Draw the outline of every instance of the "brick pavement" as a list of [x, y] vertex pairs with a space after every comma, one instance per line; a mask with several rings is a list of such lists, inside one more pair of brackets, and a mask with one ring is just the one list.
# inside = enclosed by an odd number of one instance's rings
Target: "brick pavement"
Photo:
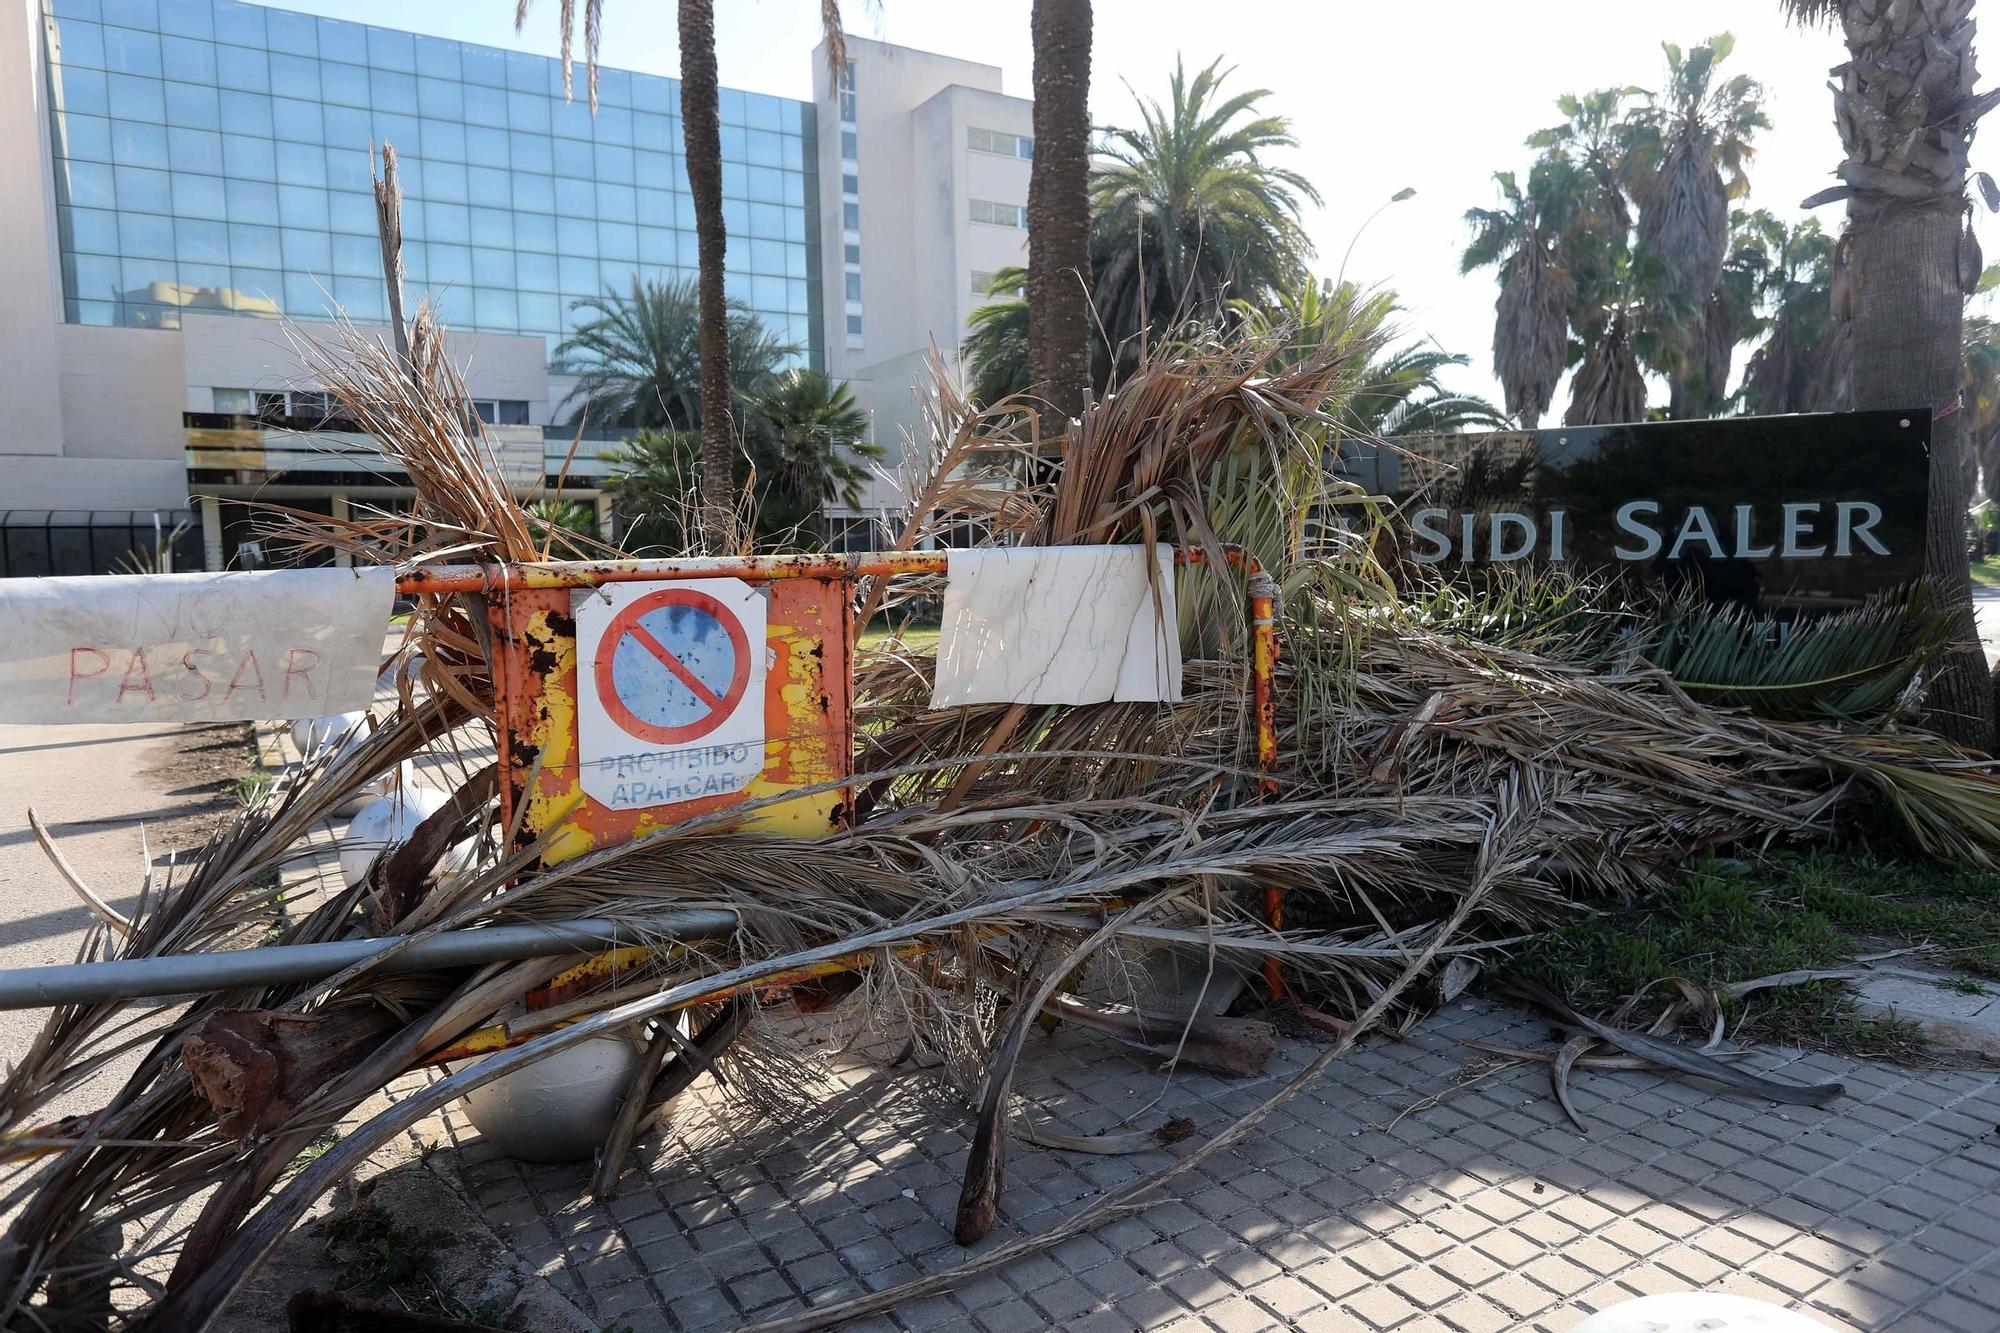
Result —
[[[1866, 1333], [1993, 1333], [2000, 1320], [2000, 1074], [1915, 1070], [1784, 1051], [1760, 1053], [1752, 1066], [1804, 1080], [1843, 1079], [1849, 1094], [1824, 1108], [1782, 1107], [1637, 1073], [1579, 1073], [1573, 1088], [1592, 1133], [1578, 1135], [1549, 1096], [1545, 1065], [1499, 1070], [1459, 1042], [1473, 1035], [1535, 1044], [1546, 1027], [1508, 1010], [1460, 1004], [1431, 1019], [1406, 1043], [1373, 1037], [1241, 1144], [1179, 1178], [1170, 1196], [1143, 1212], [873, 1322], [879, 1328], [1259, 1329], [1285, 1327], [1561, 1333], [1595, 1310], [1644, 1293], [1714, 1288], [1790, 1305]], [[951, 1266], [966, 1256], [950, 1237], [968, 1118], [931, 1078], [860, 1063], [846, 1070], [809, 1124], [724, 1131], [702, 1110], [682, 1113], [664, 1142], [643, 1144], [619, 1198], [601, 1207], [584, 1194], [587, 1167], [524, 1166], [497, 1156], [453, 1113], [424, 1131], [448, 1144], [429, 1164], [457, 1174], [507, 1243], [594, 1317], [632, 1332], [737, 1327]], [[1267, 1077], [1234, 1081], [1184, 1072], [1169, 1081], [1122, 1049], [1064, 1028], [1024, 1056], [1017, 1089], [1074, 1132], [1109, 1129], [1158, 1098], [1139, 1123], [1182, 1114], [1211, 1134], [1257, 1103], [1312, 1056], [1311, 1044], [1287, 1040]], [[1166, 1151], [1110, 1158], [1016, 1144], [1011, 1149], [1002, 1224], [982, 1248], [1046, 1227], [1104, 1191], [1161, 1165]]]

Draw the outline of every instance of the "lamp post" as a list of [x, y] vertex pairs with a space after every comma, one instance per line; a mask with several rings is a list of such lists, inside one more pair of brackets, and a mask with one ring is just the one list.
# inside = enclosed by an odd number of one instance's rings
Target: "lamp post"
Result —
[[1394, 204], [1405, 201], [1415, 196], [1417, 192], [1414, 187], [1404, 187], [1375, 209], [1356, 230], [1343, 255], [1334, 289], [1338, 291], [1344, 283], [1344, 274], [1347, 263], [1357, 242], [1368, 227], [1381, 213]]

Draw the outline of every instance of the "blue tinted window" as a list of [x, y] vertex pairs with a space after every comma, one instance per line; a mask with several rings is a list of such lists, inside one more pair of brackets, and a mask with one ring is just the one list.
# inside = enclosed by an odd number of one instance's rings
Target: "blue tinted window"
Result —
[[594, 184], [586, 179], [564, 178], [559, 177], [556, 181], [556, 209], [558, 213], [574, 217], [587, 218], [594, 214], [596, 206], [596, 194]]
[[213, 131], [186, 129], [170, 129], [168, 133], [169, 166], [176, 172], [196, 172], [219, 175], [224, 171], [221, 136]]
[[718, 102], [721, 122], [726, 126], [735, 125], [739, 126], [746, 123], [746, 95], [740, 90], [724, 88], [718, 90]]
[[636, 189], [624, 185], [601, 183], [596, 186], [596, 211], [601, 218], [621, 222], [634, 220], [636, 213]]
[[782, 136], [770, 131], [751, 130], [747, 135], [747, 159], [752, 165], [774, 167], [782, 165], [784, 158]]
[[145, 32], [119, 27], [103, 29], [104, 67], [109, 71], [139, 75], [159, 76], [162, 72], [162, 54], [159, 34], [152, 32]]
[[80, 69], [65, 69], [63, 73], [63, 106], [68, 110], [100, 115], [108, 113], [109, 105], [106, 75], [99, 71]]
[[281, 96], [317, 100], [321, 83], [321, 65], [317, 60], [302, 56], [277, 53], [269, 57], [272, 91]]
[[138, 28], [157, 29], [159, 22], [159, 15], [156, 0], [100, 0], [101, 16], [105, 22]]
[[523, 132], [513, 132], [509, 134], [510, 166], [514, 171], [529, 171], [554, 174], [553, 142], [548, 135]]
[[381, 68], [405, 72], [414, 72], [416, 67], [413, 33], [372, 27], [367, 30], [368, 54], [371, 63]]
[[286, 144], [277, 155], [277, 177], [280, 184], [322, 186], [326, 184], [325, 152], [322, 148], [301, 144]]
[[469, 243], [470, 237], [468, 212], [464, 205], [428, 201], [424, 209], [425, 225], [425, 239], [430, 242]]
[[475, 290], [475, 321], [482, 326], [502, 330], [510, 330], [516, 327], [516, 315], [515, 296], [512, 291], [481, 287]]
[[418, 35], [415, 39], [416, 69], [419, 73], [434, 78], [457, 80], [461, 77], [460, 44], [454, 40]]
[[747, 156], [747, 131], [726, 124], [721, 128], [720, 135], [721, 155], [725, 162], [743, 162]]
[[273, 133], [271, 98], [265, 94], [237, 91], [224, 91], [220, 93], [222, 127], [225, 131], [259, 135], [270, 137]]
[[470, 210], [470, 234], [473, 245], [486, 247], [511, 247], [513, 243], [512, 213], [503, 208], [475, 207]]
[[278, 268], [281, 262], [278, 229], [268, 226], [256, 226], [233, 222], [229, 223], [229, 240], [232, 265], [247, 265], [263, 268]]
[[220, 42], [261, 49], [271, 44], [267, 37], [266, 12], [262, 5], [250, 3], [234, 3], [229, 0], [222, 0], [214, 6], [214, 37]]
[[423, 194], [425, 199], [453, 203], [465, 203], [467, 196], [466, 167], [458, 163], [433, 162], [427, 163], [423, 178]]
[[218, 176], [177, 173], [173, 175], [172, 194], [174, 211], [181, 216], [221, 220], [227, 217], [224, 179]]
[[498, 128], [506, 127], [508, 120], [507, 94], [499, 90], [468, 84], [463, 87], [464, 117], [468, 124]]
[[209, 0], [157, 0], [160, 29], [164, 32], [197, 37], [209, 37], [213, 35], [211, 15], [212, 7]]
[[280, 221], [288, 227], [324, 228], [328, 226], [327, 195], [325, 190], [301, 186], [280, 186], [278, 190]]
[[62, 137], [57, 146], [58, 153], [69, 158], [103, 162], [112, 160], [110, 122], [105, 118], [93, 116], [71, 115], [64, 118], [61, 125]]
[[664, 114], [677, 112], [679, 105], [678, 81], [654, 75], [638, 74], [632, 77], [633, 105], [636, 109]]
[[465, 154], [465, 129], [459, 122], [426, 118], [422, 122], [422, 138], [425, 158], [453, 162], [463, 161]]
[[267, 92], [272, 91], [269, 62], [265, 52], [230, 46], [218, 46], [216, 53], [218, 72], [218, 81], [222, 87], [255, 92]]
[[511, 286], [515, 283], [514, 252], [508, 249], [476, 247], [472, 250], [472, 262], [473, 282], [485, 286]]
[[495, 48], [467, 44], [461, 47], [460, 58], [462, 76], [467, 83], [485, 85], [491, 87], [505, 87], [507, 83], [506, 70], [506, 53]]
[[337, 274], [367, 276], [380, 274], [381, 252], [378, 241], [368, 236], [335, 234], [331, 239], [331, 269]]
[[386, 318], [386, 298], [379, 278], [336, 277], [333, 283], [334, 300], [354, 319], [379, 321]]
[[105, 164], [72, 162], [63, 165], [61, 169], [69, 200], [78, 206], [109, 209], [119, 205], [115, 188], [113, 168]]
[[327, 168], [327, 185], [336, 189], [372, 191], [371, 166], [368, 153], [360, 149], [326, 148], [325, 153]]
[[322, 108], [327, 145], [341, 147], [365, 152], [371, 142], [371, 126], [368, 112], [359, 108], [328, 105]]
[[556, 138], [552, 142], [555, 175], [576, 178], [592, 178], [595, 171], [595, 157], [592, 145], [584, 141]]
[[562, 255], [558, 260], [560, 290], [573, 296], [597, 295], [599, 286], [599, 266], [594, 259]]
[[233, 180], [241, 180], [265, 182], [274, 180], [277, 172], [275, 146], [271, 140], [254, 136], [230, 134], [222, 136], [225, 172]]
[[180, 217], [175, 223], [176, 256], [179, 260], [210, 264], [228, 264], [227, 225], [220, 221]]
[[630, 185], [635, 182], [634, 152], [628, 148], [599, 144], [595, 151], [595, 176], [601, 182]]
[[512, 182], [513, 206], [520, 210], [529, 210], [544, 213], [552, 213], [555, 208], [554, 184], [551, 177], [535, 173], [515, 173]]
[[[524, 331], [553, 332], [560, 326], [560, 301], [553, 295], [545, 295], [536, 290], [523, 290], [517, 298], [520, 326]], [[522, 288], [527, 288], [529, 284], [521, 283]]]
[[781, 101], [773, 97], [756, 94], [746, 94], [744, 123], [753, 130], [778, 131], [782, 125]]
[[430, 77], [419, 77], [417, 84], [419, 112], [426, 117], [462, 120], [464, 113], [464, 85], [454, 79], [449, 80]]
[[97, 23], [66, 21], [59, 25], [57, 33], [61, 66], [66, 70], [81, 67], [100, 69], [104, 66], [104, 44], [102, 28]]
[[509, 52], [505, 54], [506, 70], [506, 86], [518, 90], [544, 92], [548, 90], [548, 77], [544, 73], [545, 67], [552, 67], [550, 62], [520, 52]]
[[112, 125], [113, 160], [122, 165], [157, 168], [165, 168], [169, 165], [166, 150], [166, 132], [164, 127], [155, 123], [142, 123], [130, 121], [115, 121]]
[[594, 257], [597, 253], [597, 223], [589, 216], [558, 216], [557, 221], [557, 247], [562, 254]]
[[633, 77], [629, 72], [621, 69], [601, 68], [599, 75], [599, 102], [602, 107], [627, 108], [633, 106]]
[[320, 85], [325, 102], [357, 107], [367, 107], [370, 102], [368, 71], [363, 67], [328, 61], [320, 65]]
[[109, 95], [109, 111], [112, 116], [144, 121], [156, 127], [165, 119], [165, 106], [162, 82], [157, 79], [115, 74], [107, 76]]
[[282, 249], [285, 265], [288, 269], [324, 274], [331, 268], [331, 254], [328, 234], [320, 231], [286, 228], [282, 231]]
[[546, 97], [538, 94], [520, 92], [506, 93], [507, 117], [506, 123], [511, 129], [547, 134], [551, 126], [550, 100]]
[[466, 246], [431, 242], [426, 244], [427, 268], [427, 280], [433, 284], [446, 285], [466, 285], [470, 283], [470, 248]]
[[542, 251], [553, 253], [556, 248], [555, 218], [550, 214], [517, 212], [513, 216], [515, 243], [518, 249]]
[[373, 109], [379, 112], [387, 111], [400, 114], [415, 115], [418, 110], [415, 79], [412, 75], [377, 68], [370, 72], [370, 85]]
[[323, 58], [365, 65], [368, 60], [367, 35], [363, 26], [345, 21], [322, 17], [318, 23], [318, 37], [319, 53]]
[[320, 103], [275, 96], [272, 102], [273, 127], [277, 138], [302, 143], [321, 144], [325, 136]]
[[70, 225], [69, 244], [74, 250], [99, 254], [116, 254], [118, 250], [118, 214], [108, 209], [73, 207], [69, 213]]
[[219, 95], [214, 88], [168, 81], [164, 86], [167, 124], [171, 125], [205, 129], [216, 129], [220, 127]]
[[633, 117], [629, 110], [621, 107], [601, 106], [597, 114], [594, 138], [598, 143], [630, 147], [633, 143]]
[[503, 207], [508, 205], [511, 199], [510, 173], [499, 168], [483, 167], [468, 168], [469, 184], [468, 196], [471, 203], [492, 207]]
[[383, 112], [379, 110], [372, 115], [372, 130], [376, 141], [393, 144], [401, 155], [412, 157], [420, 155], [421, 143], [418, 118]]
[[128, 257], [173, 258], [172, 221], [168, 216], [131, 212], [120, 214], [119, 225], [121, 251]]
[[121, 286], [120, 267], [116, 258], [101, 258], [84, 255], [75, 257], [71, 266], [75, 276], [77, 297], [84, 299], [116, 300]]
[[675, 261], [677, 250], [674, 232], [668, 229], [653, 227], [640, 227], [638, 231], [639, 257], [642, 262], [649, 264], [671, 264]]
[[281, 10], [270, 10], [266, 16], [269, 44], [272, 49], [299, 55], [318, 56], [317, 23], [312, 16]]
[[635, 191], [636, 201], [636, 219], [641, 225], [662, 226], [671, 225], [673, 220], [673, 196], [665, 190], [640, 188]]
[[516, 257], [517, 284], [526, 290], [542, 292], [554, 292], [558, 290], [556, 259], [554, 255], [526, 252], [519, 252]]
[[506, 131], [492, 128], [470, 127], [466, 131], [465, 157], [468, 163], [481, 166], [504, 167], [508, 165], [508, 136]]
[[598, 236], [598, 252], [602, 258], [636, 261], [638, 257], [637, 227], [627, 223], [601, 221], [597, 224]]
[[284, 275], [282, 304], [286, 313], [295, 317], [318, 318], [326, 311], [329, 293], [319, 279], [311, 274], [288, 272]]
[[246, 222], [274, 226], [278, 220], [276, 185], [261, 181], [246, 180], [232, 176], [228, 181], [226, 189], [228, 215], [231, 222]]
[[329, 196], [329, 225], [334, 232], [363, 234], [373, 237], [377, 234], [378, 226], [373, 197], [348, 191], [330, 191]]

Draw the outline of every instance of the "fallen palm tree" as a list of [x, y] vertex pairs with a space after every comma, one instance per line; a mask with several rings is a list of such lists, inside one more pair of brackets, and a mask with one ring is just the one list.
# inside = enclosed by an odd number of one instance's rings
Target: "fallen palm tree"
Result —
[[[90, 958], [161, 959], [226, 948], [375, 940], [381, 947], [327, 975], [242, 985], [164, 1009], [111, 999], [60, 1004], [0, 1090], [13, 1220], [0, 1250], [0, 1324], [31, 1326], [79, 1282], [107, 1283], [123, 1327], [197, 1329], [216, 1313], [325, 1189], [431, 1110], [591, 1040], [644, 1038], [596, 1183], [609, 1193], [633, 1138], [699, 1076], [722, 1068], [735, 1100], [783, 1115], [811, 1070], [754, 1019], [760, 1004], [826, 1011], [913, 1042], [958, 1081], [976, 1125], [957, 1229], [969, 1241], [1004, 1211], [1011, 1071], [1041, 1013], [1219, 1065], [1254, 1060], [1259, 1033], [1194, 1016], [1169, 1029], [1134, 976], [1148, 952], [1178, 949], [1216, 982], [1279, 960], [1285, 987], [1345, 1026], [1340, 1038], [1260, 1111], [1043, 1237], [1017, 1241], [978, 1260], [987, 1267], [1144, 1201], [1150, 1187], [1237, 1137], [1378, 1022], [1412, 1020], [1438, 968], [1564, 915], [1586, 893], [1643, 893], [1697, 848], [1819, 838], [1848, 807], [1886, 806], [1924, 852], [1991, 865], [2000, 854], [2000, 782], [1985, 763], [1884, 718], [1891, 689], [1871, 677], [1866, 724], [1774, 720], [1701, 702], [1634, 644], [1484, 635], [1408, 609], [1375, 554], [1376, 507], [1324, 478], [1325, 431], [1366, 349], [1346, 345], [1280, 365], [1257, 347], [1194, 344], [1160, 353], [1075, 425], [1059, 462], [1046, 458], [1029, 404], [973, 410], [938, 376], [928, 457], [903, 546], [968, 515], [1029, 544], [1171, 543], [1207, 556], [1174, 572], [1186, 655], [1179, 703], [930, 705], [936, 654], [897, 643], [859, 659], [854, 684], [858, 773], [722, 809], [568, 857], [494, 793], [541, 759], [513, 753], [495, 770], [461, 763], [453, 798], [351, 886], [299, 895], [282, 878], [313, 825], [412, 755], [499, 740], [489, 594], [424, 592], [405, 651], [418, 665], [371, 734], [314, 762], [244, 814], [174, 881], [146, 889], [122, 931], [93, 936]], [[548, 548], [496, 478], [452, 370], [419, 338], [416, 368], [353, 335], [316, 352], [320, 377], [417, 486], [411, 511], [338, 521], [275, 514], [279, 536], [405, 567], [535, 562]], [[391, 959], [460, 932], [603, 921], [623, 946], [600, 968], [555, 955], [455, 966], [390, 967]], [[1281, 648], [1263, 754], [1244, 608], [1248, 592], [1276, 597]], [[839, 788], [847, 822], [810, 841], [770, 834], [755, 815]], [[41, 1108], [134, 1050], [139, 1067], [91, 1114], [46, 1124]], [[308, 1148], [390, 1087], [397, 1099], [292, 1175]], [[911, 1294], [901, 1289], [810, 1316], [821, 1323]], [[453, 1057], [465, 1061], [435, 1083], [405, 1077]], [[899, 595], [880, 583], [857, 590], [857, 610]], [[445, 848], [470, 841], [483, 852], [439, 867]]]

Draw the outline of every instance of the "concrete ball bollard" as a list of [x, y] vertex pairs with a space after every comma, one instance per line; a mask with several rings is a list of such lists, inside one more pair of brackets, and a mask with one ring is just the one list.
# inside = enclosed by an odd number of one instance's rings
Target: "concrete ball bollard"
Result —
[[386, 851], [407, 841], [425, 818], [443, 808], [450, 798], [446, 793], [425, 787], [405, 786], [395, 793], [368, 801], [353, 817], [339, 844], [339, 864], [343, 882], [350, 888], [361, 882], [375, 859]]
[[323, 717], [297, 720], [292, 724], [291, 735], [292, 743], [302, 757], [312, 758], [325, 748], [362, 729], [367, 714], [362, 711], [352, 711]]
[[467, 1094], [460, 1102], [468, 1118], [481, 1135], [510, 1156], [522, 1161], [554, 1163], [587, 1160], [603, 1148], [640, 1059], [636, 1046], [622, 1035], [592, 1038], [487, 1083]]

